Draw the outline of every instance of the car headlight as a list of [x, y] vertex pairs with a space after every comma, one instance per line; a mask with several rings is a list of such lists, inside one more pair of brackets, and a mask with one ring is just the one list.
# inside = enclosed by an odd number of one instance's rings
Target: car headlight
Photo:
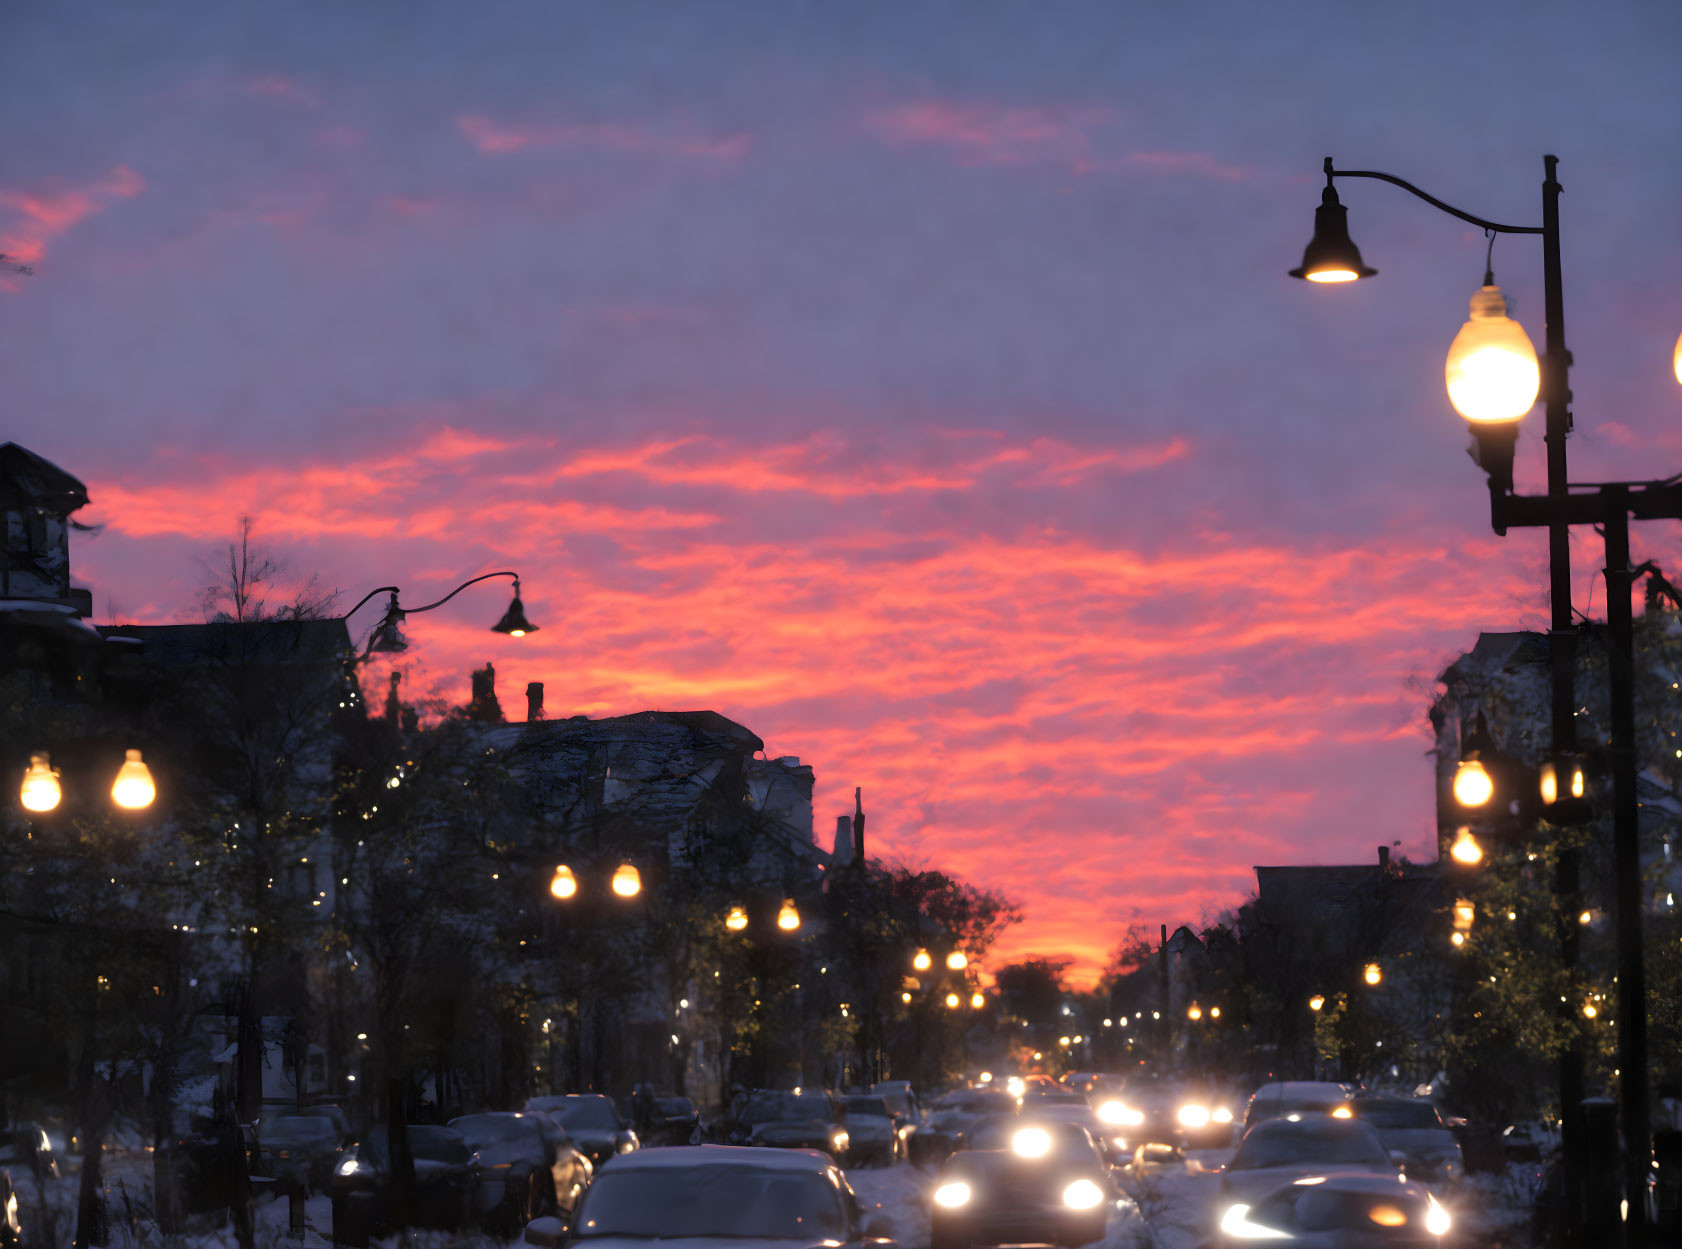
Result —
[[358, 1159], [354, 1156], [349, 1156], [342, 1160], [336, 1168], [336, 1174], [340, 1176], [351, 1176], [362, 1169]]
[[832, 1148], [838, 1151], [844, 1151], [848, 1148], [849, 1142], [849, 1138], [846, 1132], [838, 1131], [831, 1135], [831, 1144]]
[[937, 1205], [950, 1209], [956, 1209], [968, 1204], [973, 1192], [967, 1183], [960, 1181], [954, 1181], [940, 1185], [935, 1191], [934, 1200]]
[[1025, 1091], [1025, 1082], [1021, 1077], [1015, 1076], [1007, 1078], [1006, 1086], [1007, 1091], [1013, 1096], [1020, 1098]]
[[1346, 1104], [1335, 1107], [1331, 1112], [1331, 1116], [1335, 1118], [1347, 1120], [1353, 1118], [1353, 1113], [1351, 1108]]
[[1448, 1211], [1431, 1195], [1427, 1193], [1427, 1210], [1425, 1218], [1425, 1226], [1428, 1233], [1437, 1236], [1444, 1236], [1451, 1230], [1452, 1220]]
[[1212, 1117], [1214, 1122], [1225, 1125], [1230, 1124], [1233, 1120], [1233, 1115], [1231, 1111], [1223, 1106], [1213, 1111]]
[[1052, 1141], [1049, 1133], [1039, 1128], [1025, 1128], [1017, 1131], [1012, 1138], [1012, 1149], [1018, 1155], [1025, 1158], [1042, 1158], [1050, 1152]]
[[1201, 1128], [1207, 1126], [1211, 1119], [1210, 1111], [1204, 1105], [1188, 1104], [1180, 1108], [1177, 1115], [1178, 1121], [1182, 1126], [1190, 1128]]
[[1102, 1123], [1113, 1125], [1138, 1126], [1144, 1122], [1144, 1116], [1141, 1111], [1131, 1108], [1119, 1101], [1111, 1100], [1101, 1104], [1096, 1113]]
[[1221, 1219], [1220, 1228], [1227, 1236], [1242, 1240], [1285, 1239], [1290, 1237], [1290, 1232], [1249, 1221], [1247, 1216], [1251, 1206], [1243, 1203], [1237, 1203], [1228, 1207]]
[[1099, 1186], [1089, 1179], [1081, 1178], [1070, 1183], [1064, 1190], [1062, 1198], [1065, 1205], [1074, 1210], [1090, 1210], [1102, 1203], [1104, 1196]]

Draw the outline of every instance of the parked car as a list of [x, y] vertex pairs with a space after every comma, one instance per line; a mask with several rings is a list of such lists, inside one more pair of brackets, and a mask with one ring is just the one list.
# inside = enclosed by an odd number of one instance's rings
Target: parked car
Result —
[[911, 1082], [904, 1080], [880, 1082], [870, 1085], [867, 1091], [884, 1099], [892, 1112], [904, 1118], [913, 1125], [921, 1125], [924, 1117], [924, 1112]]
[[1458, 1183], [1465, 1175], [1465, 1163], [1460, 1145], [1431, 1102], [1424, 1099], [1359, 1096], [1351, 1103], [1356, 1118], [1373, 1126], [1387, 1150], [1403, 1154], [1403, 1170], [1409, 1178], [1432, 1187]]
[[698, 1143], [699, 1115], [693, 1103], [688, 1097], [656, 1097], [654, 1101], [654, 1116], [650, 1131], [651, 1139], [643, 1141], [643, 1145], [673, 1146]]
[[282, 1192], [295, 1187], [311, 1192], [325, 1188], [337, 1161], [343, 1140], [331, 1120], [320, 1116], [287, 1114], [277, 1116], [266, 1113], [256, 1125], [258, 1145], [258, 1172], [274, 1179]]
[[882, 1238], [892, 1230], [880, 1218], [867, 1221], [846, 1178], [830, 1160], [814, 1154], [769, 1148], [704, 1145], [650, 1150], [621, 1157], [603, 1171], [586, 1196], [567, 1244], [593, 1249], [645, 1249], [654, 1242], [666, 1249], [751, 1243], [757, 1249], [791, 1249], [818, 1244], [897, 1249], [892, 1240]]
[[908, 1148], [906, 1142], [912, 1126], [892, 1113], [883, 1096], [868, 1094], [849, 1094], [843, 1098], [849, 1162], [855, 1165], [891, 1165], [906, 1156]]
[[1320, 1081], [1288, 1081], [1263, 1084], [1250, 1097], [1244, 1116], [1244, 1127], [1246, 1131], [1257, 1123], [1270, 1119], [1285, 1119], [1294, 1114], [1300, 1117], [1331, 1115], [1346, 1106], [1353, 1093], [1349, 1087], [1341, 1083]]
[[572, 1208], [566, 1202], [575, 1202], [588, 1187], [592, 1173], [587, 1159], [567, 1141], [565, 1132], [540, 1113], [496, 1112], [461, 1116], [448, 1125], [463, 1136], [477, 1159], [477, 1210], [486, 1228], [504, 1234], [520, 1229], [533, 1218]]
[[837, 1163], [847, 1160], [850, 1143], [843, 1110], [834, 1096], [826, 1091], [807, 1090], [798, 1092], [759, 1089], [749, 1096], [731, 1131], [732, 1139], [744, 1144], [789, 1149], [812, 1149], [825, 1153]]
[[22, 1244], [22, 1226], [20, 1218], [18, 1199], [9, 1170], [0, 1169], [0, 1248], [11, 1249]]
[[936, 1163], [967, 1146], [970, 1135], [982, 1124], [999, 1118], [1013, 1119], [1017, 1110], [1017, 1099], [1004, 1090], [961, 1090], [944, 1094], [935, 1101], [924, 1124], [911, 1139], [911, 1154], [913, 1162]]
[[[411, 1218], [414, 1226], [456, 1231], [473, 1224], [477, 1213], [478, 1178], [474, 1155], [466, 1139], [453, 1129], [427, 1125], [408, 1125], [406, 1135], [414, 1169]], [[386, 1235], [390, 1219], [392, 1168], [388, 1131], [383, 1125], [363, 1134], [341, 1151], [326, 1188], [332, 1203], [332, 1237], [336, 1244], [366, 1246], [372, 1237]]]
[[1233, 1219], [1239, 1219], [1263, 1197], [1300, 1178], [1324, 1177], [1334, 1172], [1363, 1172], [1383, 1176], [1393, 1185], [1401, 1178], [1397, 1161], [1391, 1158], [1371, 1125], [1352, 1119], [1336, 1119], [1327, 1114], [1292, 1120], [1287, 1118], [1262, 1121], [1247, 1131], [1233, 1159], [1222, 1173], [1215, 1212], [1223, 1227], [1233, 1207], [1244, 1208]]
[[527, 1101], [527, 1109], [546, 1113], [563, 1127], [572, 1143], [587, 1156], [593, 1166], [599, 1166], [610, 1158], [637, 1150], [641, 1145], [639, 1138], [623, 1120], [611, 1099], [601, 1094], [566, 1094], [535, 1097]]
[[57, 1155], [46, 1130], [41, 1124], [31, 1121], [19, 1121], [4, 1129], [0, 1129], [0, 1165], [25, 1171], [39, 1179], [58, 1179], [61, 1173]]
[[933, 1196], [931, 1249], [966, 1249], [970, 1246], [1030, 1243], [1080, 1246], [1104, 1238], [1111, 1213], [1132, 1204], [1120, 1193], [1116, 1179], [1089, 1133], [1076, 1123], [1027, 1119], [994, 1119], [974, 1133], [973, 1146], [953, 1153], [940, 1168]]
[[1427, 1246], [1447, 1245], [1454, 1219], [1424, 1185], [1375, 1174], [1331, 1174], [1299, 1178], [1256, 1198], [1253, 1203], [1228, 1206], [1223, 1217], [1218, 1244], [1248, 1248], [1259, 1241], [1285, 1240], [1304, 1249], [1378, 1249], [1391, 1245], [1422, 1249]]

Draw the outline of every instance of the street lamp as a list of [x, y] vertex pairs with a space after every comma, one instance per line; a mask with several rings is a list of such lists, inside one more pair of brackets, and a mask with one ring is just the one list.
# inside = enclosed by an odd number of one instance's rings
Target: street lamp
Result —
[[912, 965], [915, 970], [922, 971], [929, 970], [932, 966], [932, 958], [926, 949], [919, 948], [913, 956]]
[[747, 928], [749, 919], [746, 909], [739, 905], [732, 905], [729, 910], [724, 924], [728, 930], [734, 932], [739, 932]]
[[1382, 980], [1382, 969], [1378, 963], [1370, 963], [1365, 966], [1363, 973], [1363, 979], [1368, 986], [1378, 986]]
[[614, 893], [620, 897], [629, 899], [638, 895], [642, 888], [640, 872], [635, 866], [629, 863], [622, 863], [615, 871], [611, 880], [611, 887]]
[[27, 810], [39, 813], [44, 813], [55, 809], [61, 801], [62, 793], [58, 770], [51, 767], [49, 755], [42, 753], [34, 753], [25, 774], [20, 793], [20, 801]]
[[[27, 810], [39, 814], [45, 814], [57, 809], [62, 799], [61, 772], [51, 765], [50, 755], [45, 752], [34, 752], [25, 773], [19, 791], [20, 804]], [[138, 749], [127, 749], [124, 761], [114, 778], [110, 793], [114, 804], [126, 810], [141, 810], [149, 807], [156, 798], [155, 782]]]
[[1458, 863], [1467, 867], [1474, 867], [1482, 861], [1484, 852], [1468, 826], [1457, 827], [1455, 838], [1450, 848], [1450, 856]]
[[954, 950], [947, 955], [945, 962], [947, 969], [955, 971], [960, 971], [967, 967], [968, 963], [967, 957], [962, 950]]
[[383, 586], [371, 591], [341, 617], [346, 620], [379, 593], [390, 594], [385, 614], [370, 634], [363, 657], [373, 653], [400, 653], [407, 649], [408, 644], [402, 635], [400, 626], [407, 616], [432, 610], [443, 605], [467, 587], [490, 578], [507, 576], [513, 579], [514, 592], [512, 601], [503, 615], [489, 630], [518, 638], [539, 630], [539, 626], [530, 623], [525, 614], [520, 592], [520, 579], [517, 573], [505, 569], [469, 579], [438, 600], [420, 607], [404, 608], [399, 603], [400, 588], [395, 586]]
[[1317, 1012], [1321, 1011], [1325, 1003], [1325, 997], [1321, 994], [1315, 994], [1310, 997], [1308, 1005], [1311, 1011]]
[[777, 925], [780, 930], [787, 932], [797, 931], [802, 923], [795, 903], [792, 899], [784, 899], [777, 916]]
[[568, 900], [576, 895], [578, 888], [576, 876], [570, 866], [562, 864], [557, 866], [550, 887], [552, 896], [560, 900]]
[[[1546, 406], [1547, 494], [1527, 497], [1514, 494], [1512, 470], [1518, 418], [1529, 408], [1523, 393], [1529, 375], [1519, 340], [1494, 289], [1474, 295], [1469, 341], [1495, 353], [1471, 368], [1477, 345], [1450, 356], [1446, 380], [1465, 383], [1451, 398], [1472, 427], [1478, 463], [1488, 475], [1492, 528], [1500, 536], [1513, 527], [1545, 527], [1549, 532], [1552, 753], [1557, 757], [1575, 750], [1575, 627], [1572, 619], [1569, 538], [1571, 525], [1597, 525], [1605, 542], [1610, 721], [1619, 975], [1619, 1062], [1628, 1243], [1639, 1243], [1644, 1234], [1650, 1127], [1634, 700], [1634, 648], [1630, 590], [1645, 569], [1631, 568], [1628, 521], [1635, 519], [1682, 519], [1682, 480], [1596, 483], [1573, 493], [1567, 470], [1566, 438], [1573, 426], [1569, 380], [1571, 357], [1565, 345], [1556, 156], [1546, 155], [1541, 226], [1509, 226], [1464, 213], [1394, 175], [1373, 171], [1335, 169], [1330, 156], [1323, 162], [1326, 184], [1313, 239], [1295, 276], [1344, 281], [1373, 274], [1361, 265], [1333, 186], [1336, 176], [1386, 181], [1489, 234], [1542, 235], [1546, 349], [1537, 380]], [[1579, 1037], [1560, 1061], [1566, 1191], [1582, 1192], [1583, 1057]], [[1554, 889], [1567, 915], [1575, 908], [1580, 886], [1580, 852], [1567, 846], [1560, 853]], [[1564, 924], [1560, 959], [1568, 971], [1577, 963], [1578, 937]], [[1682, 382], [1681, 338], [1672, 361]], [[1485, 287], [1494, 287], [1486, 258]]]

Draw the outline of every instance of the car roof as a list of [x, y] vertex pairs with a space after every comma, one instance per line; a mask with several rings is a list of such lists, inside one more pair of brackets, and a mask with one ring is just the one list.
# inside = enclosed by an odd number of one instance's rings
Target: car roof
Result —
[[829, 1156], [812, 1150], [706, 1144], [708, 1145], [645, 1148], [613, 1158], [613, 1170], [617, 1172], [632, 1169], [673, 1169], [697, 1166], [725, 1165], [826, 1174], [834, 1165]]
[[1289, 1098], [1310, 1099], [1323, 1099], [1328, 1101], [1347, 1100], [1351, 1095], [1345, 1086], [1336, 1082], [1313, 1081], [1288, 1081], [1265, 1084], [1259, 1087], [1252, 1096], [1257, 1100], [1272, 1100]]
[[1265, 1120], [1250, 1127], [1244, 1134], [1244, 1141], [1269, 1138], [1273, 1136], [1309, 1133], [1321, 1135], [1344, 1135], [1369, 1136], [1375, 1141], [1379, 1140], [1377, 1133], [1370, 1123], [1354, 1118], [1345, 1119], [1328, 1116], [1316, 1117], [1294, 1120], [1279, 1118]]

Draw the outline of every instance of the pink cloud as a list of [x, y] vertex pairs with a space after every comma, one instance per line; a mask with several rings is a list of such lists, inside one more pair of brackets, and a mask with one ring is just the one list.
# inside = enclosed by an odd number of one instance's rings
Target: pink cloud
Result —
[[0, 225], [0, 251], [19, 263], [32, 263], [44, 257], [52, 241], [116, 202], [136, 196], [147, 188], [144, 179], [133, 169], [119, 164], [102, 180], [89, 186], [65, 189], [52, 188], [26, 191], [0, 189], [0, 209], [8, 210], [11, 219]]
[[712, 135], [665, 131], [626, 123], [563, 123], [535, 124], [499, 122], [482, 115], [467, 115], [456, 118], [457, 129], [482, 153], [489, 155], [509, 154], [532, 148], [589, 148], [730, 162], [740, 161], [749, 151], [750, 139], [746, 134]]
[[244, 85], [247, 93], [257, 97], [278, 100], [311, 108], [322, 108], [322, 102], [315, 92], [281, 75], [271, 74], [249, 79]]

